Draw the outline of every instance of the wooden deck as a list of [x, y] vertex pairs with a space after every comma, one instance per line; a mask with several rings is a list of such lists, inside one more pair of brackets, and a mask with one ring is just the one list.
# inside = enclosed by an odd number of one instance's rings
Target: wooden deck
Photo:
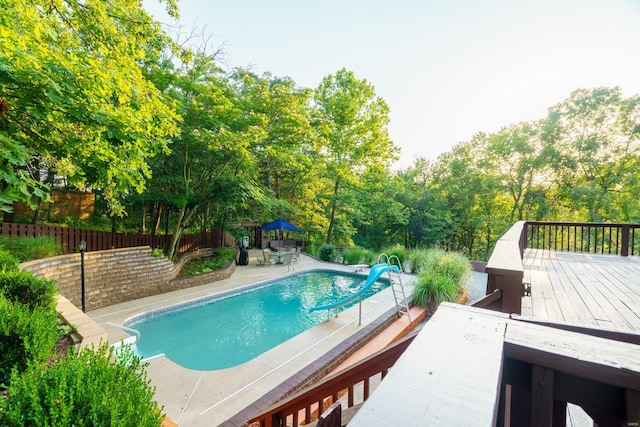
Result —
[[524, 282], [531, 282], [531, 296], [522, 299], [522, 315], [538, 319], [611, 329], [640, 332], [640, 257], [634, 256], [605, 255], [547, 250], [527, 249], [523, 256]]

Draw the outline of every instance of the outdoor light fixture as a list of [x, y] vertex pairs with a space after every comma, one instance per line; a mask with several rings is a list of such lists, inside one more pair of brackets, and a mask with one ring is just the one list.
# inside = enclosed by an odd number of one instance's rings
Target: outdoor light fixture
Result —
[[84, 256], [87, 243], [83, 240], [81, 240], [78, 246], [81, 254], [81, 307], [83, 312], [87, 311], [86, 310], [85, 303], [85, 279]]

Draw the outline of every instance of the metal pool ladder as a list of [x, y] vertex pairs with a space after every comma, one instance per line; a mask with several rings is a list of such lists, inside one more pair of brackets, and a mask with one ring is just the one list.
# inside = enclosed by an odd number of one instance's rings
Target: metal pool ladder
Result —
[[399, 319], [404, 314], [406, 314], [410, 324], [411, 322], [411, 317], [409, 309], [409, 305], [405, 294], [403, 282], [403, 269], [399, 258], [395, 255], [388, 256], [384, 253], [379, 255], [378, 262], [385, 262], [389, 265], [398, 265], [398, 271], [390, 270], [387, 271], [390, 284], [393, 294]]

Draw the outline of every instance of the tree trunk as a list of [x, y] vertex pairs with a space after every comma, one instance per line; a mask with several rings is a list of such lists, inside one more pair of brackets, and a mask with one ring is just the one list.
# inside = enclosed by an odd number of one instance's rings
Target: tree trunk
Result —
[[158, 202], [156, 202], [154, 206], [153, 213], [152, 221], [153, 225], [152, 227], [151, 234], [155, 236], [157, 234], [160, 224], [163, 211], [163, 207], [162, 203]]
[[179, 208], [178, 216], [170, 244], [168, 250], [168, 258], [173, 259], [177, 254], [177, 247], [183, 231], [184, 229], [183, 222], [184, 216], [185, 218], [186, 207]]
[[143, 235], [146, 231], [146, 219], [147, 205], [143, 203], [142, 203], [140, 208], [139, 221], [139, 233]]
[[183, 233], [185, 229], [191, 221], [198, 209], [197, 205], [189, 210], [186, 206], [179, 209], [178, 217], [168, 252], [169, 259], [173, 259], [173, 257], [178, 255], [178, 244]]
[[330, 221], [327, 233], [326, 240], [326, 244], [330, 244], [333, 227], [334, 225], [335, 215], [337, 204], [337, 198], [339, 187], [339, 180], [336, 180], [334, 187], [334, 193], [331, 204]]
[[36, 208], [33, 212], [32, 218], [30, 223], [34, 225], [37, 224], [38, 219], [41, 208], [41, 204], [42, 202], [41, 198], [38, 198], [38, 202]]

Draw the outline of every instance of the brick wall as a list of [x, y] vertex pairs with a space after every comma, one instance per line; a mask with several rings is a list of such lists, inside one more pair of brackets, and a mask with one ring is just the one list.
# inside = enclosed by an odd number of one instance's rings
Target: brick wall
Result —
[[[235, 260], [219, 271], [183, 278], [178, 275], [183, 265], [192, 258], [207, 255], [212, 249], [205, 249], [185, 255], [175, 265], [165, 257], [159, 258], [153, 256], [151, 247], [138, 247], [90, 252], [85, 253], [85, 303], [87, 311], [115, 304], [152, 295], [209, 283], [229, 277], [235, 269]], [[81, 307], [81, 254], [70, 254], [22, 263], [20, 267], [31, 272], [38, 277], [56, 280], [59, 293], [77, 307]]]

